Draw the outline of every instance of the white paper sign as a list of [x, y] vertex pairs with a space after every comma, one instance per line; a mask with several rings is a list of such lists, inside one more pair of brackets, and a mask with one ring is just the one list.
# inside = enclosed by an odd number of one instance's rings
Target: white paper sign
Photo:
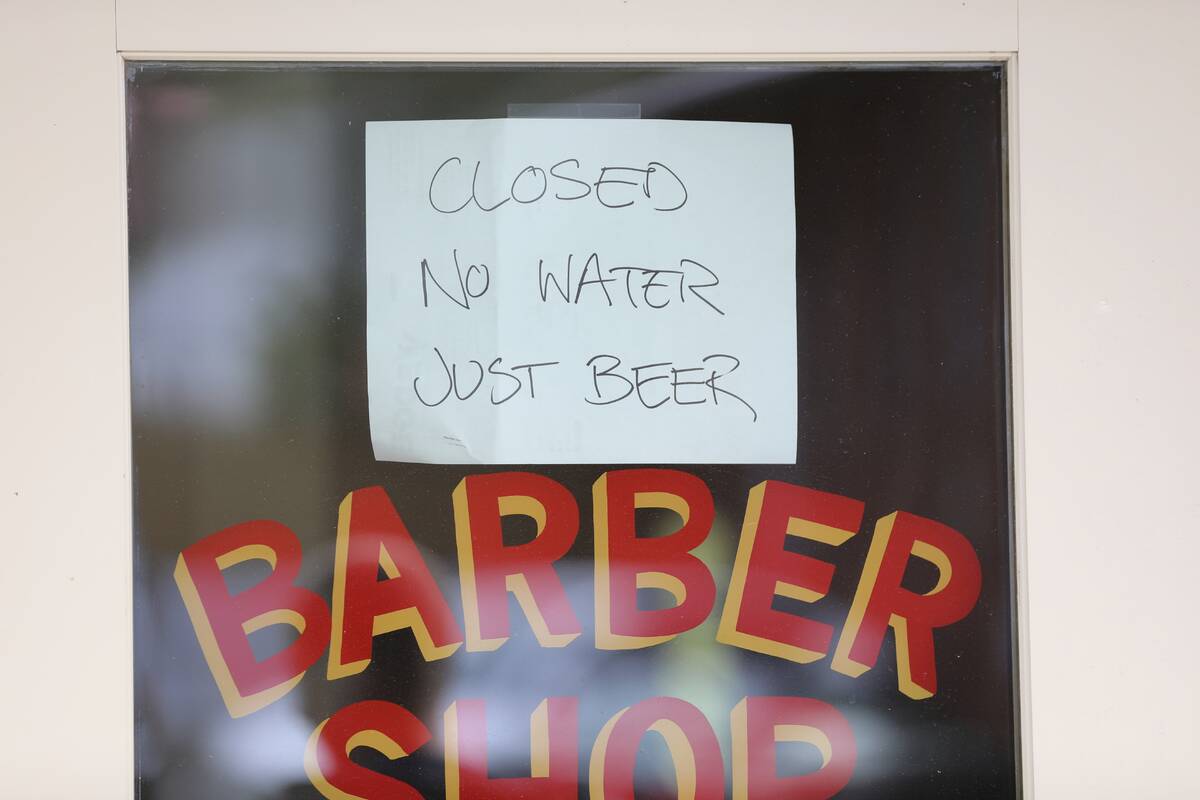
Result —
[[367, 330], [370, 419], [375, 456], [382, 460], [436, 463], [789, 463], [795, 460], [797, 414], [793, 163], [791, 129], [786, 125], [650, 120], [508, 120], [367, 122], [366, 131]]

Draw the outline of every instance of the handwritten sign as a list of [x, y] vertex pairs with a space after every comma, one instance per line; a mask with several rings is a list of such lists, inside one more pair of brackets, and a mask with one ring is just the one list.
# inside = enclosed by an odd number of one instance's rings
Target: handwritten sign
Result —
[[792, 137], [787, 125], [649, 120], [511, 120], [368, 122], [366, 126], [367, 333], [371, 434], [377, 459], [432, 463], [793, 463], [796, 444], [795, 248]]

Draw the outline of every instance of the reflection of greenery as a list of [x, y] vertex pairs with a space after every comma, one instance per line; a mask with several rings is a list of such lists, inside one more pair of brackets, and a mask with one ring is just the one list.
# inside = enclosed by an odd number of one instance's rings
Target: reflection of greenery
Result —
[[[251, 426], [228, 426], [197, 416], [135, 421], [135, 446], [138, 468], [137, 481], [141, 543], [172, 557], [187, 544], [231, 524], [270, 515], [292, 528], [306, 545], [330, 541], [338, 500], [329, 493], [335, 480], [337, 446], [332, 436], [336, 414], [331, 413], [335, 371], [313, 367], [313, 355], [330, 351], [323, 328], [309, 323], [322, 314], [323, 299], [278, 286], [272, 289], [279, 299], [263, 324], [271, 331], [262, 353], [247, 356], [256, 362], [265, 392]], [[318, 572], [320, 564], [310, 564], [306, 547], [306, 565]]]
[[291, 472], [297, 481], [292, 487], [296, 508], [305, 508], [305, 513], [297, 518], [316, 524], [316, 530], [297, 531], [303, 541], [330, 542], [339, 498], [330, 493], [338, 483], [339, 444], [336, 434], [339, 418], [337, 353], [326, 326], [312, 323], [330, 316], [329, 300], [324, 295], [307, 292], [301, 288], [284, 288], [265, 323], [271, 332], [262, 360], [268, 374], [266, 399], [267, 409], [282, 416], [283, 425], [269, 426], [271, 444], [281, 469]]

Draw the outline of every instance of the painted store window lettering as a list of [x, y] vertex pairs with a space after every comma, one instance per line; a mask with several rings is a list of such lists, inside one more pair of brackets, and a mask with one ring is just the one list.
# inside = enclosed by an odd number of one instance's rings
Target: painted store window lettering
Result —
[[[1019, 793], [1011, 511], [1003, 66], [996, 64], [419, 65], [130, 62], [127, 80], [135, 542], [136, 729], [139, 791], [144, 798], [725, 798], [1016, 797]], [[637, 109], [637, 119], [586, 119], [588, 103]], [[557, 103], [584, 118], [552, 118]]]

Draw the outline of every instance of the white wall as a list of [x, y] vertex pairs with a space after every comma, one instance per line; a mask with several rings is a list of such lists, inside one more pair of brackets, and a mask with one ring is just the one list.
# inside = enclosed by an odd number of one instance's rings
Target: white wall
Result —
[[1027, 0], [1020, 8], [1020, 156], [1029, 593], [1034, 763], [1038, 798], [1200, 798], [1200, 695], [1196, 565], [1200, 560], [1200, 379], [1199, 262], [1195, 235], [1200, 225], [1200, 58], [1194, 42], [1200, 29], [1200, 3]]
[[112, 8], [101, 2], [0, 1], [0, 600], [0, 796], [19, 799], [131, 797], [132, 782], [132, 650], [128, 392], [122, 197], [122, 127]]
[[[1200, 3], [1185, 1], [1025, 0], [1017, 13], [1016, 0], [920, 0], [899, 14], [888, 0], [786, 3], [756, 0], [754, 11], [731, 17], [729, 3], [672, 3], [673, 15], [642, 1], [592, 0], [589, 16], [614, 15], [621, 25], [526, 26], [502, 38], [486, 14], [460, 30], [396, 14], [399, 4], [310, 2], [246, 4], [118, 0], [119, 28], [109, 2], [0, 0], [0, 160], [0, 498], [1, 685], [5, 686], [0, 754], [5, 796], [36, 798], [129, 798], [132, 784], [128, 415], [117, 42], [132, 50], [556, 51], [893, 52], [1019, 50], [1019, 166], [1031, 712], [1036, 797], [1137, 798], [1200, 796], [1197, 676], [1192, 566], [1200, 558], [1196, 365], [1200, 362], [1193, 230], [1199, 217], [1197, 153]], [[550, 7], [545, 1], [516, 0], [493, 8]], [[585, 40], [561, 37], [565, 29], [589, 31]], [[400, 24], [371, 24], [382, 13]]]

